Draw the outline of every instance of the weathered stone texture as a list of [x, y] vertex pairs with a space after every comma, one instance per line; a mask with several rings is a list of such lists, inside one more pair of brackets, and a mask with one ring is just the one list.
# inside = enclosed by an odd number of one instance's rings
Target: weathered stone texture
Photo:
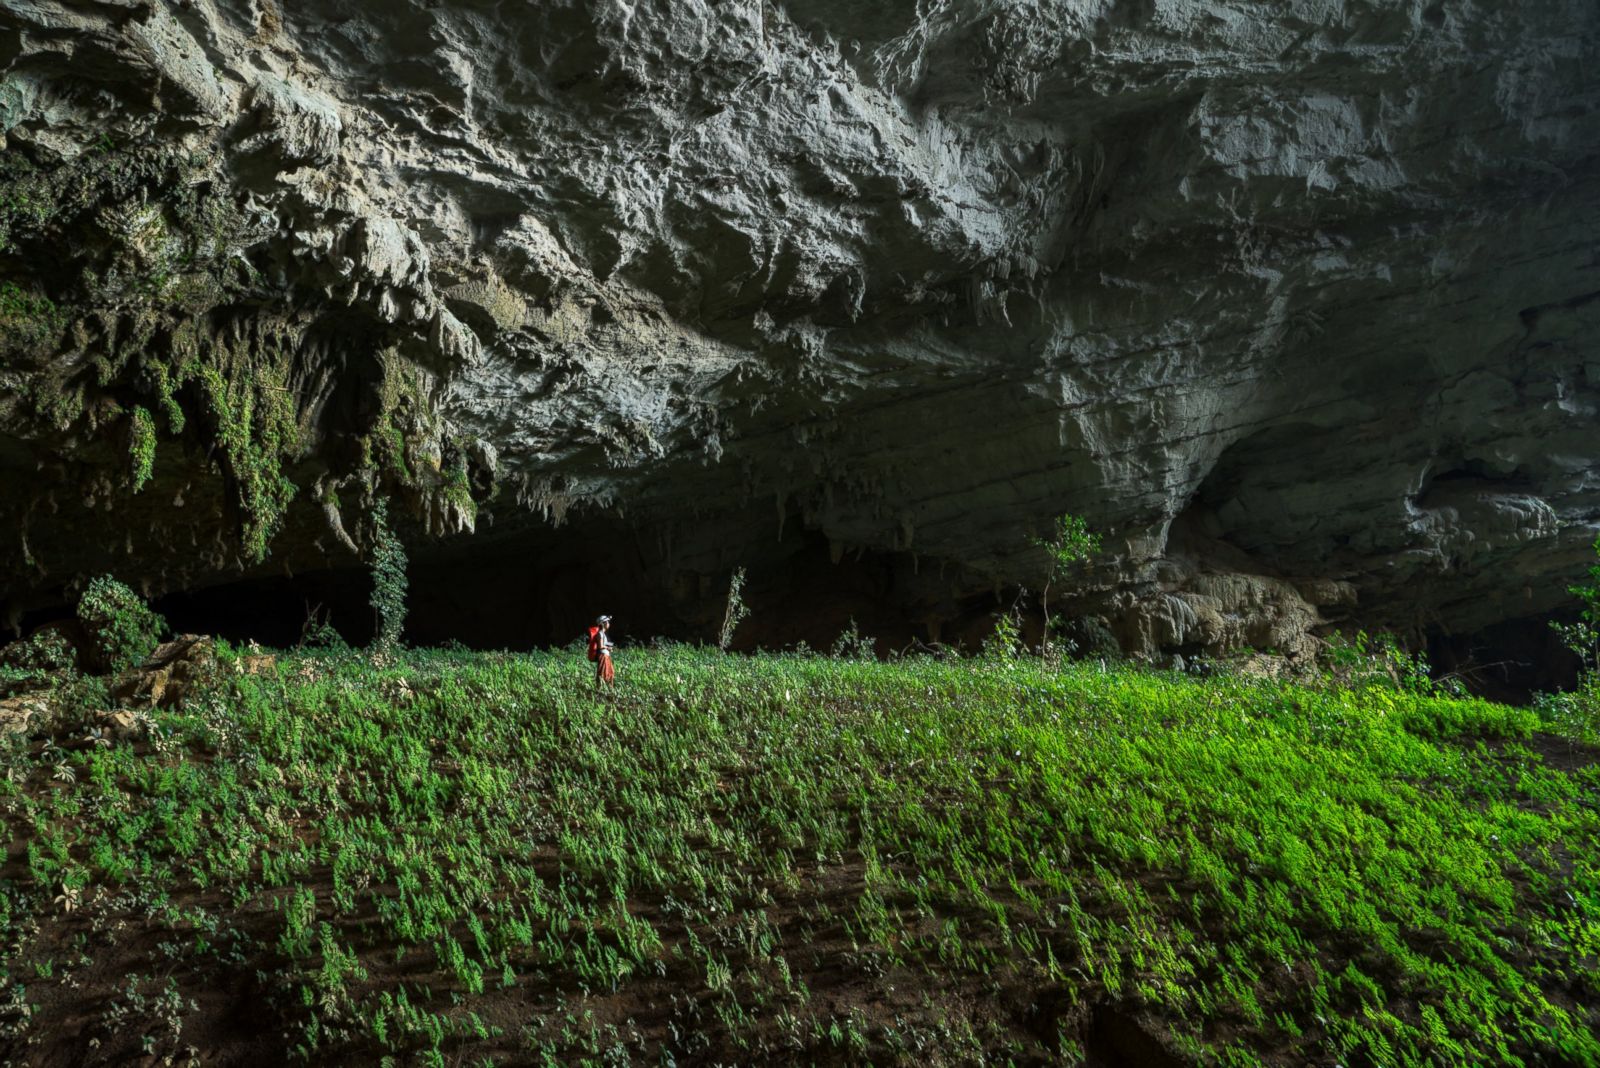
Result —
[[[1461, 630], [1558, 607], [1600, 524], [1600, 11], [1591, 0], [1144, 0], [455, 3], [73, 3], [8, 1], [0, 17], [0, 121], [11, 152], [46, 168], [110, 142], [158, 142], [199, 160], [192, 173], [234, 210], [227, 254], [255, 277], [198, 311], [211, 335], [267, 319], [296, 360], [290, 379], [305, 433], [289, 475], [301, 487], [276, 553], [303, 566], [350, 557], [340, 513], [384, 484], [337, 442], [372, 423], [340, 390], [377, 349], [414, 370], [429, 411], [417, 417], [407, 470], [463, 471], [483, 512], [440, 485], [411, 499], [430, 530], [519, 529], [612, 511], [675, 542], [684, 568], [726, 569], [795, 523], [836, 543], [963, 562], [961, 582], [1033, 580], [1041, 563], [1024, 536], [1064, 509], [1109, 532], [1110, 557], [1083, 579], [1078, 607], [1103, 611], [1125, 643], [1150, 648], [1251, 642], [1292, 648], [1321, 607], [1399, 626], [1444, 620]], [[19, 500], [41, 462], [86, 486], [115, 456], [96, 457], [92, 406], [68, 429], [8, 415], [0, 432], [6, 494]], [[60, 544], [76, 505], [29, 510], [25, 544], [0, 547], [8, 597], [111, 562], [104, 547]], [[161, 587], [213, 580], [234, 564], [224, 536], [201, 564], [153, 542], [129, 547]], [[155, 313], [60, 278], [50, 297], [76, 320], [173, 316], [161, 291]], [[208, 459], [162, 440], [157, 491], [206, 482]], [[111, 326], [62, 328], [46, 347], [84, 363]], [[107, 478], [92, 507], [135, 517], [143, 506]], [[204, 488], [191, 491], [190, 538], [224, 511]], [[28, 261], [0, 256], [0, 277], [30, 286]], [[769, 507], [771, 530], [730, 520]]]

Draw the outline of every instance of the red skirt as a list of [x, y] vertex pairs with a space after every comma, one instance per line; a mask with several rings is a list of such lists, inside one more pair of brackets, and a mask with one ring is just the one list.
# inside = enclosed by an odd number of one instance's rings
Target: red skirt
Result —
[[601, 653], [597, 661], [596, 674], [596, 681], [610, 683], [614, 681], [614, 670], [611, 656], [607, 653]]

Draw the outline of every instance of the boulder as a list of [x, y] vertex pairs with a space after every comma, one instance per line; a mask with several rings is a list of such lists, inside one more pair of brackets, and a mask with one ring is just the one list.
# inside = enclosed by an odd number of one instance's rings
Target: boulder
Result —
[[145, 717], [138, 712], [127, 709], [115, 709], [96, 712], [94, 718], [94, 727], [100, 738], [113, 742], [128, 742], [140, 739], [146, 735], [148, 723]]
[[0, 700], [0, 734], [32, 734], [47, 729], [55, 718], [56, 708], [50, 697], [36, 693]]
[[141, 664], [120, 674], [111, 686], [111, 696], [120, 703], [140, 707], [177, 707], [199, 687], [214, 677], [218, 667], [214, 641], [208, 637], [186, 634], [162, 644]]

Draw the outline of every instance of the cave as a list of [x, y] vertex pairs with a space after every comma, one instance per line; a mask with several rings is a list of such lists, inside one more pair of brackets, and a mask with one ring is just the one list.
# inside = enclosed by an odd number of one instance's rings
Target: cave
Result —
[[561, 0], [0, 0], [0, 828], [0, 1064], [938, 1064], [1600, 1064], [1598, 686], [1558, 629], [1600, 609], [1600, 5], [1594, 0]]
[[[940, 646], [974, 651], [993, 627], [995, 615], [1017, 600], [1017, 591], [980, 588], [956, 567], [903, 552], [839, 549], [818, 533], [793, 528], [742, 564], [709, 571], [672, 563], [669, 548], [624, 523], [588, 519], [542, 535], [524, 533], [482, 543], [471, 538], [418, 553], [409, 565], [405, 641], [417, 645], [459, 644], [468, 648], [517, 650], [568, 645], [602, 611], [615, 616], [613, 635], [621, 645], [663, 639], [705, 644], [717, 640], [735, 566], [747, 572], [742, 599], [750, 613], [736, 629], [730, 647], [735, 650], [804, 648], [827, 650], [852, 627], [881, 655]], [[239, 645], [294, 646], [312, 620], [330, 625], [351, 645], [365, 645], [375, 637], [371, 574], [360, 565], [247, 579], [163, 595], [151, 603], [176, 632], [213, 634]], [[65, 603], [32, 611], [19, 622], [23, 632], [71, 613]]]

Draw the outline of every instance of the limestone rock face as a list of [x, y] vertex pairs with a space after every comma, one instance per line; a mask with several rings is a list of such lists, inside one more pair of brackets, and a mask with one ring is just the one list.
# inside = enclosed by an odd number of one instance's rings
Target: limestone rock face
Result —
[[[350, 565], [374, 497], [397, 495], [444, 555], [498, 542], [553, 547], [561, 529], [628, 529], [649, 581], [689, 619], [739, 561], [780, 567], [800, 531], [842, 553], [916, 554], [899, 596], [931, 631], [994, 583], [1039, 583], [1044, 562], [1027, 537], [1065, 510], [1107, 533], [1107, 553], [1073, 582], [1070, 609], [1102, 616], [1132, 649], [1270, 645], [1288, 653], [1334, 612], [1380, 625], [1470, 629], [1564, 605], [1600, 522], [1600, 12], [1592, 0], [1211, 0], [791, 0], [548, 3], [31, 0], [0, 10], [0, 181], [0, 486], [0, 594], [18, 611], [96, 569], [138, 573], [152, 592], [216, 582], [245, 569]], [[153, 470], [140, 476], [137, 407], [153, 422]]]

